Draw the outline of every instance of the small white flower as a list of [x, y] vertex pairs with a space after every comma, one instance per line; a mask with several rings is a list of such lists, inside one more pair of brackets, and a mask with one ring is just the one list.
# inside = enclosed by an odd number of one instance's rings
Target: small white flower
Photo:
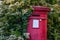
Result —
[[2, 1], [0, 1], [0, 5], [2, 5]]
[[55, 9], [51, 8], [51, 12], [52, 11]]
[[13, 4], [10, 4], [9, 7], [10, 8], [14, 6]]
[[19, 38], [18, 36], [18, 40], [24, 40], [24, 38], [20, 36]]
[[11, 36], [7, 39], [10, 40], [15, 40], [16, 38], [16, 36], [14, 35], [9, 35]]
[[17, 2], [13, 5], [19, 5], [19, 2]]
[[30, 33], [24, 33], [24, 35], [28, 40], [30, 37]]

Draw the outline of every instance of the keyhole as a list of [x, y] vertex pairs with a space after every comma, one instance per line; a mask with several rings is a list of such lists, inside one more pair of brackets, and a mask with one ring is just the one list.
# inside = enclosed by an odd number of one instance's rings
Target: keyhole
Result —
[[42, 19], [39, 20], [42, 21]]

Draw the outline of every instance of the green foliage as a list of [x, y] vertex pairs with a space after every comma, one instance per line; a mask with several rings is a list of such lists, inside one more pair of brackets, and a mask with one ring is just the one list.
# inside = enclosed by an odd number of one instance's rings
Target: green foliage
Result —
[[[60, 24], [59, 26], [60, 22], [60, 2], [59, 4], [60, 0], [3, 0], [2, 3], [2, 5], [0, 5], [0, 29], [1, 27], [0, 33], [1, 31], [0, 36], [1, 34], [5, 36], [16, 35], [18, 37], [19, 36], [23, 36], [23, 33], [27, 32], [26, 31], [27, 26], [28, 18], [31, 14], [32, 13], [32, 9], [31, 6], [38, 6], [36, 5], [41, 6], [46, 6], [54, 9], [52, 10], [54, 11], [49, 12], [48, 17], [48, 40], [59, 40], [60, 38], [60, 30], [59, 32], [60, 28]], [[3, 30], [3, 31], [2, 32], [2, 30]]]

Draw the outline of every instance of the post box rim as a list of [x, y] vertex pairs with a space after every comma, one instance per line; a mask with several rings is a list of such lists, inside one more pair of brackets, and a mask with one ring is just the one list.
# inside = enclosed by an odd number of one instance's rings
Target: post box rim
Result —
[[36, 11], [45, 11], [49, 12], [51, 9], [49, 7], [41, 6], [32, 6], [33, 10]]

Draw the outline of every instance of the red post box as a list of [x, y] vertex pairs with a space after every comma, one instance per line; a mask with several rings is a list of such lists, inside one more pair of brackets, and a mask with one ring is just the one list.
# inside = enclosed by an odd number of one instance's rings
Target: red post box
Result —
[[47, 15], [50, 9], [50, 8], [39, 6], [33, 6], [33, 10], [34, 9], [32, 13], [29, 17], [28, 22], [27, 32], [30, 33], [30, 39], [28, 40], [47, 40]]

